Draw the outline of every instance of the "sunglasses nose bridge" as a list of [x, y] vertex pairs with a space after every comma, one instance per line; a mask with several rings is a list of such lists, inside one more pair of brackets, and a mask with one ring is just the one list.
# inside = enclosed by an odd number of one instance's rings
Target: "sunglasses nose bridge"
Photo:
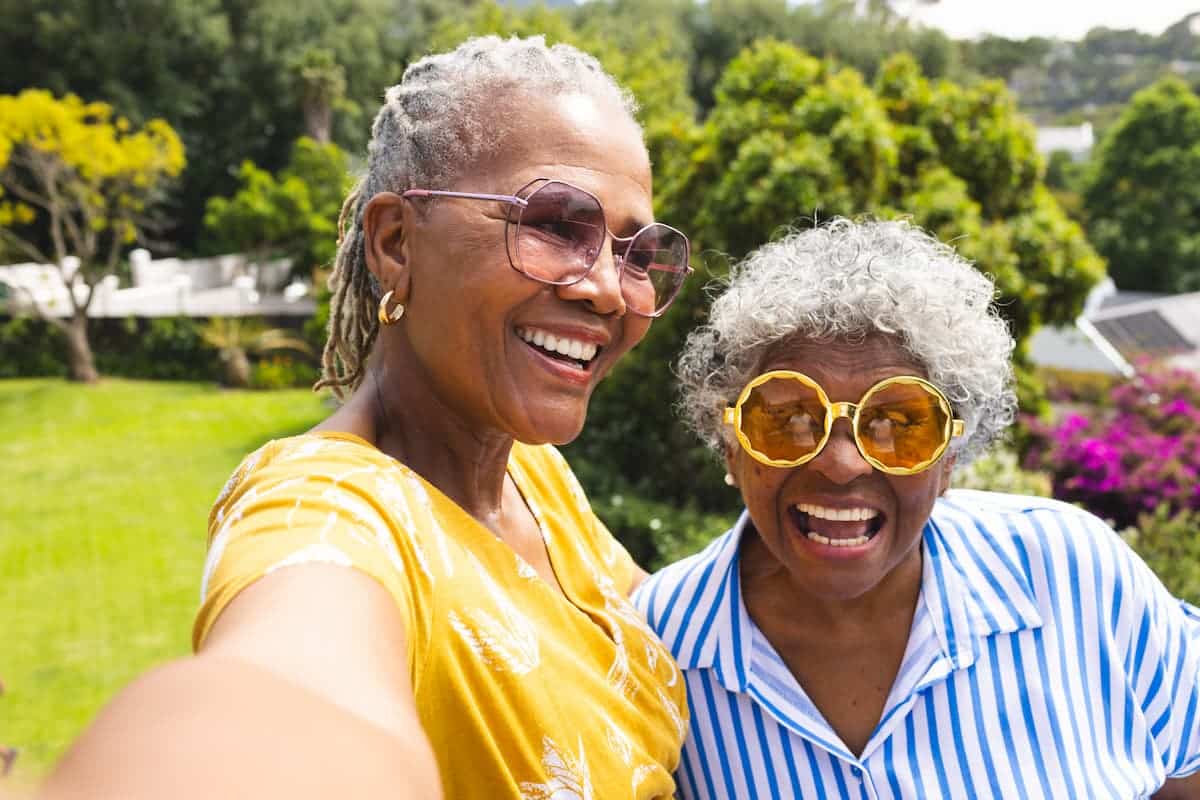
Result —
[[848, 402], [835, 402], [830, 404], [829, 412], [831, 416], [831, 423], [841, 418], [845, 418], [853, 420], [854, 415], [858, 408], [857, 404]]

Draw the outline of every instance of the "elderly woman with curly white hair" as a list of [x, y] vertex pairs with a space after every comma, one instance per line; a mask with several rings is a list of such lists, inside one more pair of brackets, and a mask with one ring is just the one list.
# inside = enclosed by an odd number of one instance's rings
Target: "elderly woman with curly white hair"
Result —
[[1193, 779], [1174, 780], [1200, 769], [1200, 625], [1106, 524], [1077, 508], [1044, 499], [949, 489], [952, 469], [982, 452], [1013, 420], [1012, 337], [993, 307], [994, 284], [947, 246], [907, 223], [835, 221], [764, 246], [735, 268], [706, 325], [690, 336], [680, 363], [684, 410], [695, 429], [722, 456], [747, 508], [735, 526], [707, 549], [650, 577], [634, 596], [685, 672], [692, 720], [677, 780], [684, 798], [1126, 798], [1199, 796]]

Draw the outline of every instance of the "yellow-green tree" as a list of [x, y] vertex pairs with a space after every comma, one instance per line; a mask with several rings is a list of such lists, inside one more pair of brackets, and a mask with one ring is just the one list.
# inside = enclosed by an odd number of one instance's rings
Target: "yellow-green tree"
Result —
[[127, 247], [140, 241], [161, 222], [154, 210], [169, 180], [179, 175], [185, 164], [183, 147], [177, 134], [165, 121], [153, 119], [138, 130], [103, 102], [86, 102], [71, 94], [60, 98], [45, 90], [30, 89], [15, 95], [0, 95], [0, 246], [43, 264], [56, 265], [67, 299], [65, 308], [47, 308], [16, 287], [12, 287], [33, 312], [63, 330], [67, 344], [70, 377], [88, 383], [98, 378], [88, 335], [87, 313], [100, 280], [117, 272]]

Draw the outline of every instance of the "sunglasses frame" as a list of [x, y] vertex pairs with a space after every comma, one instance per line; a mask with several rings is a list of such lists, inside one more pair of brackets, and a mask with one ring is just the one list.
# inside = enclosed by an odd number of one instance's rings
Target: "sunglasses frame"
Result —
[[[462, 192], [445, 190], [408, 189], [400, 195], [406, 199], [417, 198], [442, 197], [508, 203], [510, 210], [506, 217], [505, 244], [507, 257], [512, 268], [529, 279], [551, 286], [569, 286], [580, 282], [590, 275], [599, 257], [599, 249], [592, 255], [589, 263], [579, 276], [560, 281], [554, 281], [531, 274], [522, 267], [519, 252], [514, 253], [515, 245], [509, 243], [517, 240], [523, 211], [529, 204], [528, 198], [552, 184], [558, 184], [586, 195], [595, 202], [607, 237], [601, 241], [601, 249], [609, 236], [615, 244], [624, 243], [625, 249], [619, 253], [613, 248], [619, 286], [626, 262], [626, 257], [635, 239], [650, 228], [662, 227], [678, 235], [684, 243], [684, 267], [678, 271], [685, 274], [662, 305], [650, 314], [629, 308], [630, 313], [647, 318], [659, 318], [670, 308], [687, 278], [694, 270], [690, 263], [690, 241], [686, 235], [672, 226], [659, 222], [649, 223], [627, 238], [616, 236], [608, 227], [602, 203], [595, 194], [568, 182], [539, 176], [521, 187], [512, 195]], [[535, 185], [539, 184], [526, 195], [521, 195]]]
[[[929, 469], [940, 459], [953, 439], [964, 434], [965, 422], [954, 417], [949, 401], [937, 387], [923, 378], [905, 375], [886, 378], [871, 386], [857, 403], [843, 402], [831, 402], [822, 387], [814, 380], [803, 373], [790, 370], [770, 370], [752, 379], [742, 390], [735, 405], [724, 410], [723, 423], [732, 425], [740, 446], [756, 461], [772, 467], [789, 468], [802, 465], [816, 458], [828, 444], [834, 422], [843, 417], [850, 420], [853, 439], [858, 452], [874, 468], [891, 475], [914, 475]], [[920, 386], [929, 391], [937, 401], [946, 418], [942, 433], [943, 440], [930, 458], [912, 467], [894, 467], [884, 464], [867, 453], [859, 436], [860, 409], [879, 391], [896, 384]], [[794, 460], [774, 459], [755, 449], [742, 429], [742, 408], [754, 389], [776, 378], [796, 380], [813, 390], [825, 410], [823, 435], [812, 452]]]

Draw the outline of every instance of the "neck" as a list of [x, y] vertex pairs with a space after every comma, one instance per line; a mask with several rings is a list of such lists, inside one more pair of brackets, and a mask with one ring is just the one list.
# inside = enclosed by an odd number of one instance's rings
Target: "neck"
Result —
[[372, 440], [379, 449], [417, 472], [468, 513], [489, 527], [500, 515], [507, 465], [514, 439], [507, 434], [475, 425], [437, 395], [427, 377], [410, 369], [397, 368], [397, 363], [415, 364], [415, 359], [391, 359], [379, 356], [371, 359], [367, 376], [353, 399], [363, 403], [371, 421]]

